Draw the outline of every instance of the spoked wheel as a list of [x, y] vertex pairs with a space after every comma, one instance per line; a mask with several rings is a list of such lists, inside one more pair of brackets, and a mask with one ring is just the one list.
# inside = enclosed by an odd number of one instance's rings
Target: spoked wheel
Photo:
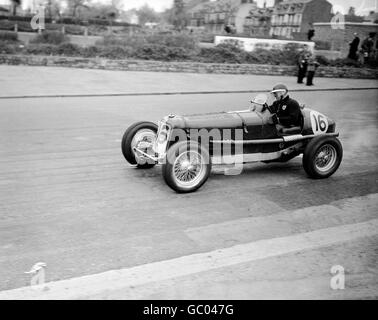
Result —
[[325, 144], [319, 148], [315, 156], [315, 167], [317, 171], [324, 173], [328, 172], [335, 164], [337, 160], [337, 152], [335, 148], [335, 147], [329, 144]]
[[303, 157], [303, 166], [306, 172], [310, 177], [315, 178], [326, 178], [330, 176], [335, 173], [339, 166], [342, 160], [343, 152], [342, 146], [340, 142], [337, 138], [331, 137], [321, 136], [316, 138], [315, 138], [309, 142], [305, 149]]
[[157, 129], [157, 125], [151, 122], [138, 122], [128, 128], [125, 133], [123, 137], [121, 146], [122, 148], [122, 152], [126, 160], [131, 164], [136, 164], [138, 168], [150, 168], [154, 166], [155, 162], [144, 155], [140, 152], [134, 150], [135, 147], [147, 154], [152, 154], [152, 146], [156, 139]]
[[167, 184], [174, 190], [181, 193], [192, 192], [201, 187], [209, 177], [211, 169], [211, 162], [209, 154], [207, 150], [199, 144], [195, 142], [188, 142], [184, 141], [174, 145], [168, 150], [167, 154], [166, 161], [162, 168], [163, 176]]

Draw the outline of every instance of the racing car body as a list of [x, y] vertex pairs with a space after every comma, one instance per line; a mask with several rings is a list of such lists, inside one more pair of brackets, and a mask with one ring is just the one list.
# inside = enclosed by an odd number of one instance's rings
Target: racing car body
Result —
[[273, 113], [266, 103], [267, 99], [266, 95], [260, 95], [252, 101], [251, 108], [246, 110], [184, 116], [172, 115], [166, 116], [157, 124], [150, 122], [139, 122], [134, 124], [127, 129], [122, 140], [122, 152], [128, 162], [140, 168], [150, 168], [157, 164], [162, 164], [163, 176], [168, 185], [177, 192], [192, 192], [201, 187], [209, 177], [212, 164], [232, 164], [239, 170], [244, 163], [257, 162], [285, 162], [303, 153], [303, 166], [308, 175], [313, 178], [326, 178], [333, 174], [340, 165], [342, 157], [342, 147], [335, 131], [335, 122], [326, 116], [314, 110], [305, 107], [301, 107], [301, 125], [297, 127], [282, 128], [277, 127], [272, 120]]

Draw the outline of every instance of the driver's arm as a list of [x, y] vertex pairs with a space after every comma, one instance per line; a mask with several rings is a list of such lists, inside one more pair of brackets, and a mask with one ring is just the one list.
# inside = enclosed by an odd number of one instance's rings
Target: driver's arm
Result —
[[272, 114], [276, 114], [278, 110], [278, 104], [276, 100], [275, 102], [271, 103], [273, 104], [269, 106], [269, 110]]
[[270, 119], [271, 117], [272, 124], [277, 124], [279, 123], [277, 114], [276, 114], [278, 107], [278, 105], [276, 101], [274, 102], [269, 107], [267, 104], [267, 108], [271, 114]]

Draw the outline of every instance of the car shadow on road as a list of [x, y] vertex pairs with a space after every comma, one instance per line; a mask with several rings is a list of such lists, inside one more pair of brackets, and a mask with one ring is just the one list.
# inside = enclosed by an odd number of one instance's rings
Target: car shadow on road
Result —
[[[256, 177], [264, 175], [266, 178], [266, 175], [270, 176], [275, 175], [284, 176], [291, 176], [289, 177], [297, 176], [305, 174], [300, 160], [292, 160], [291, 162], [281, 163], [265, 163], [261, 162], [244, 164], [241, 172], [237, 170], [239, 167], [231, 166], [226, 166], [219, 165], [213, 166], [212, 173], [213, 176], [235, 177], [238, 176], [248, 176], [252, 174]], [[229, 170], [229, 172], [226, 171]]]

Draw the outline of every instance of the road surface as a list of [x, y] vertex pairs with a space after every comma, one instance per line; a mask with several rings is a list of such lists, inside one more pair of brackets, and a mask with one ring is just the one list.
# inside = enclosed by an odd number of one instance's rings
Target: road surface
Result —
[[[335, 119], [344, 149], [344, 159], [338, 171], [327, 180], [312, 180], [307, 177], [298, 158], [283, 164], [247, 164], [240, 176], [224, 176], [222, 167], [215, 167], [209, 180], [197, 193], [178, 195], [163, 183], [159, 166], [149, 170], [139, 170], [127, 164], [121, 154], [120, 143], [124, 130], [135, 121], [144, 120], [155, 121], [170, 113], [183, 114], [241, 109], [247, 107], [252, 95], [247, 93], [139, 96], [73, 97], [0, 99], [0, 289], [0, 299], [9, 297], [30, 298], [30, 292], [6, 291], [30, 285], [30, 274], [25, 274], [37, 261], [47, 263], [46, 278], [52, 287], [61, 280], [73, 279], [74, 286], [87, 276], [98, 285], [84, 289], [67, 289], [61, 297], [83, 299], [161, 299], [241, 299], [296, 298], [313, 299], [378, 298], [378, 230], [377, 226], [378, 184], [377, 156], [378, 152], [378, 89], [337, 91], [293, 92], [292, 97]], [[183, 257], [203, 269], [176, 268], [177, 274], [144, 276], [146, 271], [175, 266]], [[341, 265], [345, 272], [345, 290], [330, 289], [331, 267]], [[102, 279], [104, 272], [121, 269], [117, 287]], [[142, 280], [131, 285], [126, 275], [135, 266], [141, 266], [136, 272]], [[220, 249], [223, 256], [206, 268], [206, 257], [216, 256]], [[59, 297], [59, 289], [50, 291], [55, 299]]]

